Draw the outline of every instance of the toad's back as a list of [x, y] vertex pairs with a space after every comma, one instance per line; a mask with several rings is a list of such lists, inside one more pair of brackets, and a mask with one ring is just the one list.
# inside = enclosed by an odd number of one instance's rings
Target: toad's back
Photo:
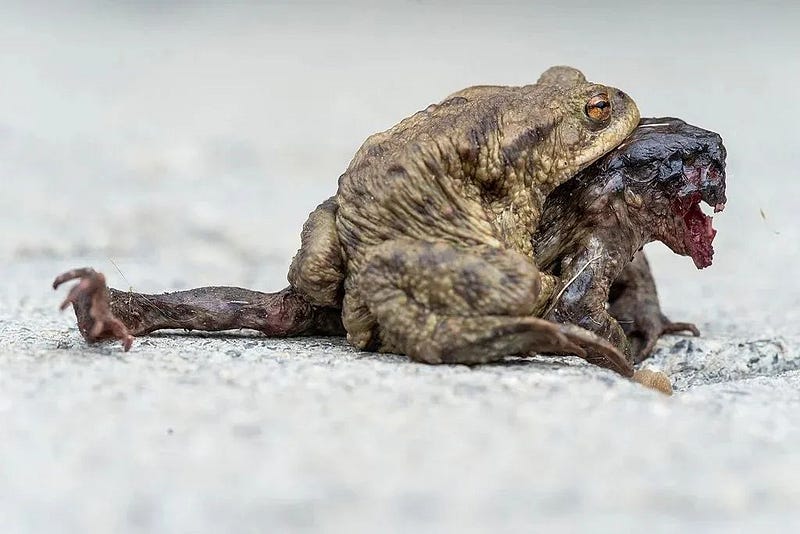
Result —
[[[525, 134], [544, 138], [546, 125], [551, 122], [548, 109], [542, 110], [537, 121], [530, 121], [530, 112], [548, 89], [540, 86], [510, 87], [486, 87], [466, 89], [406, 119], [387, 131], [373, 135], [366, 140], [339, 181], [337, 227], [341, 243], [349, 262], [360, 263], [364, 252], [371, 246], [390, 239], [406, 238], [427, 241], [444, 241], [469, 247], [482, 244], [494, 246], [515, 246], [514, 240], [503, 229], [509, 209], [517, 218], [527, 216], [534, 226], [542, 200], [523, 178], [531, 143], [529, 136], [524, 143], [515, 142], [521, 135], [516, 123], [524, 123]], [[529, 117], [521, 122], [519, 110], [524, 110]], [[518, 219], [511, 227], [520, 228]], [[522, 240], [518, 247], [527, 246]]]

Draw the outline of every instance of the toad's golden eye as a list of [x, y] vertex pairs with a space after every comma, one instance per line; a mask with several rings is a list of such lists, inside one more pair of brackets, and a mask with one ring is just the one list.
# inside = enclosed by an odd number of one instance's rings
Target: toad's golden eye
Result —
[[612, 106], [608, 96], [606, 93], [598, 93], [591, 97], [586, 104], [585, 109], [585, 113], [593, 122], [602, 123], [608, 121], [610, 118], [612, 110]]

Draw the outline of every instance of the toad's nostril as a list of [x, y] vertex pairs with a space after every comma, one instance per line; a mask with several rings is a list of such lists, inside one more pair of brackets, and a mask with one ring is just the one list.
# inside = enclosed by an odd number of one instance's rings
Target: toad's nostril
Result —
[[622, 99], [626, 98], [627, 95], [622, 91], [620, 90], [617, 91], [617, 96]]

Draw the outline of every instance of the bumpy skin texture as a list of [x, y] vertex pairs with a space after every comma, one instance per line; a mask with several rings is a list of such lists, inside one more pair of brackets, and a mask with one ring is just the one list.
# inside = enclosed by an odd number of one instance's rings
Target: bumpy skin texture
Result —
[[594, 332], [620, 349], [630, 361], [641, 361], [651, 352], [659, 336], [664, 333], [687, 330], [697, 334], [696, 326], [686, 323], [672, 323], [661, 313], [653, 279], [643, 254], [637, 252], [649, 241], [661, 241], [678, 253], [691, 256], [698, 267], [709, 265], [714, 251], [711, 245], [715, 232], [708, 217], [697, 207], [703, 201], [720, 212], [725, 206], [725, 149], [718, 134], [692, 126], [673, 118], [642, 119], [640, 126], [621, 146], [551, 194], [546, 203], [540, 227], [534, 238], [537, 262], [544, 271], [560, 277], [560, 288], [545, 317], [551, 320], [576, 324]]
[[[540, 262], [553, 273], [561, 274], [600, 245], [610, 252], [577, 269], [579, 276], [560, 280], [556, 274], [550, 274], [562, 287], [549, 311], [553, 314], [565, 314], [561, 319], [577, 322], [590, 317], [584, 325], [603, 334], [602, 326], [618, 332], [617, 318], [634, 346], [632, 354], [641, 360], [661, 333], [686, 329], [696, 331], [692, 325], [670, 323], [660, 310], [652, 276], [642, 252], [636, 252], [631, 263], [624, 263], [627, 253], [655, 236], [677, 249], [682, 244], [687, 214], [684, 198], [704, 197], [720, 209], [724, 203], [724, 149], [717, 135], [673, 119], [644, 119], [630, 140], [551, 195], [545, 205], [542, 228], [532, 239]], [[271, 336], [319, 334], [343, 335], [340, 306], [315, 305], [294, 286], [272, 295], [238, 288], [202, 288], [165, 295], [145, 295], [106, 289], [103, 275], [87, 268], [66, 273], [56, 280], [55, 285], [80, 277], [63, 306], [73, 303], [81, 332], [88, 341], [118, 338], [129, 348], [132, 334], [141, 335], [162, 328], [213, 330], [252, 328]], [[299, 284], [336, 294], [345, 274], [339, 245], [330, 239], [335, 232], [336, 201], [330, 199], [314, 210], [302, 234], [303, 243], [289, 274]], [[512, 289], [524, 289], [520, 294], [537, 293], [539, 277], [526, 258], [508, 254], [509, 262], [479, 276], [494, 281], [490, 286], [475, 283], [474, 268], [482, 268], [483, 250], [474, 250], [473, 257], [457, 259], [461, 270], [453, 271], [446, 261], [433, 264], [435, 268], [446, 270], [442, 279], [461, 281], [446, 296], [463, 295], [466, 301], [479, 301], [481, 308], [491, 313], [496, 300], [507, 301], [519, 297]], [[463, 323], [479, 323], [483, 318], [442, 322], [445, 335], [463, 337], [445, 354], [458, 361], [464, 346], [480, 346], [491, 354], [501, 345], [535, 343], [540, 351], [564, 352], [564, 346], [553, 346], [552, 324], [530, 317], [501, 332], [475, 324], [471, 338], [464, 334]], [[441, 272], [425, 277], [419, 264], [404, 265], [400, 256], [372, 273], [390, 272], [389, 280], [378, 276], [373, 284], [390, 294], [375, 296], [376, 308], [380, 314], [412, 314], [419, 309], [397, 301], [395, 287], [399, 280], [406, 286], [410, 298], [420, 298], [416, 285], [440, 279]], [[671, 391], [665, 375], [641, 370], [632, 375], [636, 381], [664, 392]], [[433, 260], [446, 259], [454, 251], [445, 245], [432, 247]], [[442, 302], [428, 294], [424, 305], [435, 312], [442, 308]], [[571, 332], [580, 339], [583, 329], [564, 324], [562, 332]], [[421, 336], [418, 340], [432, 354], [430, 340]], [[466, 308], [463, 301], [453, 300], [445, 306]], [[596, 363], [608, 366], [607, 358], [601, 354]], [[612, 276], [620, 263], [625, 265], [617, 277]], [[596, 357], [590, 352], [585, 356], [592, 362]], [[605, 314], [605, 297], [611, 315]], [[619, 348], [628, 353], [625, 343]]]
[[[302, 245], [289, 272], [291, 287], [273, 295], [236, 288], [204, 288], [166, 295], [143, 295], [107, 290], [95, 272], [69, 273], [56, 282], [81, 276], [83, 286], [96, 289], [71, 296], [83, 335], [89, 340], [117, 337], [107, 326], [121, 320], [136, 336], [161, 328], [211, 329], [252, 328], [274, 336], [343, 333], [341, 317], [350, 339], [358, 347], [406, 353], [418, 361], [480, 363], [512, 354], [535, 352], [574, 353], [630, 377], [633, 373], [624, 334], [583, 323], [602, 337], [579, 327], [581, 317], [563, 315], [566, 291], [558, 295], [562, 306], [554, 310], [548, 306], [563, 280], [565, 256], [586, 253], [574, 244], [592, 234], [591, 225], [577, 232], [581, 238], [573, 240], [567, 230], [557, 237], [567, 245], [550, 255], [561, 259], [540, 272], [536, 265], [532, 235], [537, 228], [545, 199], [559, 185], [620, 142], [639, 118], [635, 106], [620, 91], [587, 83], [575, 69], [555, 68], [545, 73], [537, 85], [519, 88], [478, 86], [460, 92], [366, 141], [341, 179], [338, 195], [321, 204], [311, 215], [302, 232]], [[634, 287], [620, 276], [620, 294], [636, 296], [619, 300], [621, 312], [632, 313], [647, 332], [654, 332], [653, 307], [625, 305], [652, 293], [659, 314], [654, 288]], [[588, 103], [599, 93], [608, 94], [615, 113], [600, 123], [590, 119]], [[618, 169], [605, 165], [602, 172], [593, 172], [585, 171], [584, 190], [611, 177]], [[562, 219], [567, 226], [573, 217], [568, 201], [545, 217], [557, 227]], [[592, 278], [606, 296], [615, 277]], [[559, 324], [534, 317], [546, 311], [573, 324]], [[108, 304], [108, 313], [92, 313], [99, 294]], [[624, 235], [631, 235], [630, 220], [615, 220]], [[598, 227], [604, 231], [614, 226], [606, 217]], [[663, 154], [651, 151], [650, 159], [655, 163]], [[632, 255], [619, 258], [620, 271]], [[608, 233], [596, 232], [608, 241]]]
[[[343, 319], [350, 343], [360, 348], [403, 353], [416, 360], [427, 362], [483, 363], [521, 352], [559, 350], [587, 355], [581, 347], [590, 347], [609, 366], [628, 376], [633, 370], [624, 366], [619, 354], [601, 340], [584, 332], [532, 318], [546, 303], [555, 284], [551, 277], [541, 278], [534, 262], [531, 236], [538, 225], [544, 199], [555, 188], [620, 143], [638, 123], [638, 109], [622, 91], [587, 82], [577, 70], [559, 66], [545, 72], [535, 85], [520, 87], [476, 87], [463, 90], [367, 140], [338, 182], [336, 228], [346, 261]], [[607, 95], [612, 111], [602, 122], [594, 121], [588, 107], [597, 95]]]
[[289, 267], [288, 280], [291, 287], [306, 297], [308, 301], [317, 306], [341, 308], [343, 293], [343, 282], [345, 274], [345, 264], [336, 230], [335, 222], [338, 203], [333, 196], [321, 204], [310, 214], [301, 232], [301, 246]]

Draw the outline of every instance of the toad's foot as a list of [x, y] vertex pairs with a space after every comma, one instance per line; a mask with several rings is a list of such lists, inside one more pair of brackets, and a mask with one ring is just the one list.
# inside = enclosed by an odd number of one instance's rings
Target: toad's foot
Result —
[[667, 395], [672, 395], [672, 387], [669, 379], [666, 374], [658, 371], [653, 371], [645, 369], [636, 370], [632, 378], [633, 380], [647, 387], [661, 392]]
[[606, 340], [592, 332], [573, 324], [560, 324], [559, 328], [573, 346], [577, 345], [581, 349], [572, 353], [595, 365], [613, 370], [624, 376], [631, 377], [635, 374], [632, 365], [628, 362], [623, 353]]
[[688, 332], [695, 336], [699, 336], [701, 331], [692, 323], [671, 321], [659, 311], [651, 313], [635, 316], [631, 322], [621, 324], [630, 341], [635, 363], [640, 363], [649, 357], [654, 350], [658, 340], [662, 335], [675, 333]]
[[533, 317], [478, 316], [474, 317], [454, 317], [440, 318], [434, 335], [419, 342], [407, 352], [413, 359], [429, 363], [482, 363], [498, 359], [497, 355], [510, 354], [544, 354], [575, 355], [595, 365], [610, 369], [626, 377], [633, 377], [634, 370], [622, 353], [606, 341], [592, 333], [574, 325], [557, 323]]
[[61, 274], [53, 281], [53, 288], [57, 289], [61, 284], [74, 279], [81, 279], [78, 283], [72, 287], [67, 297], [60, 306], [62, 311], [72, 303], [75, 312], [80, 332], [86, 341], [90, 343], [104, 340], [117, 339], [121, 341], [125, 351], [129, 350], [133, 341], [133, 337], [126, 326], [112, 313], [109, 304], [109, 293], [104, 275], [90, 268], [79, 268]]

